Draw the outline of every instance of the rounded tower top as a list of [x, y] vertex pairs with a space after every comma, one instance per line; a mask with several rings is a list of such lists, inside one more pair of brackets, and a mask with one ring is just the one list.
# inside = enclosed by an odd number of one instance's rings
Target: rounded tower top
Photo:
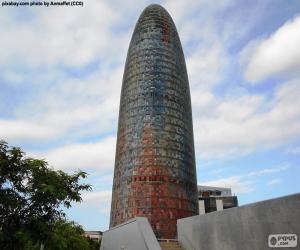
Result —
[[[181, 80], [186, 83], [184, 88], [189, 96], [189, 88], [188, 79], [184, 57], [184, 55], [179, 36], [175, 25], [172, 18], [165, 8], [157, 4], [151, 4], [144, 9], [137, 22], [133, 33], [128, 51], [122, 86], [125, 87], [126, 83], [126, 74], [128, 69], [131, 69], [128, 64], [129, 63], [128, 59], [134, 55], [145, 55], [156, 53], [160, 54], [162, 59], [169, 59], [173, 66], [175, 66], [177, 71], [180, 71], [181, 75], [184, 79]], [[150, 64], [156, 64], [156, 61], [146, 61]], [[169, 55], [169, 58], [165, 56]], [[137, 57], [142, 58], [142, 56]]]
[[154, 10], [158, 9], [162, 11], [165, 11], [167, 13], [169, 12], [162, 6], [158, 4], [151, 4], [146, 7], [144, 9], [141, 15], [143, 14], [143, 12], [147, 10], [147, 11], [149, 10], [153, 10], [154, 8]]

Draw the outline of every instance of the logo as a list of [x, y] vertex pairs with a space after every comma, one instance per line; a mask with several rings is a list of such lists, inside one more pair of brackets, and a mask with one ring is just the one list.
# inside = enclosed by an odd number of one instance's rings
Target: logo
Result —
[[289, 248], [293, 247], [297, 247], [297, 235], [295, 234], [273, 234], [268, 236], [268, 246], [271, 248], [285, 248], [289, 247]]
[[272, 246], [276, 245], [277, 241], [276, 237], [271, 237], [270, 241], [271, 245], [274, 245]]

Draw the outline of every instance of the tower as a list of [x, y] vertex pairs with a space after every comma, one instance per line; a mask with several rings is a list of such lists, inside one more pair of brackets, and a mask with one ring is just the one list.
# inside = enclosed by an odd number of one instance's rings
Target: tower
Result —
[[191, 103], [188, 79], [183, 52], [180, 41], [174, 22], [166, 10], [158, 5], [150, 5], [141, 14], [134, 30], [128, 51], [122, 84], [115, 163], [110, 222], [110, 228], [137, 216], [147, 217], [155, 233], [158, 238], [176, 238], [176, 225], [177, 219], [198, 214], [197, 189]]

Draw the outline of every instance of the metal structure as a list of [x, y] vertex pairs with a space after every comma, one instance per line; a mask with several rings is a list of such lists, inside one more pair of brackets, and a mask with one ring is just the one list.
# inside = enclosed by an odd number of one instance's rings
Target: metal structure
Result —
[[122, 85], [114, 175], [111, 210], [110, 227], [120, 224], [136, 216], [147, 217], [155, 233], [158, 238], [177, 238], [176, 224], [178, 219], [198, 214], [198, 209], [196, 175], [191, 105], [188, 79], [183, 52], [180, 41], [174, 22], [166, 10], [158, 5], [150, 5], [141, 14], [135, 28], [128, 51]]
[[198, 186], [199, 211], [199, 214], [203, 214], [230, 208], [239, 206], [238, 205], [238, 201], [237, 196], [233, 195], [230, 188], [215, 187], [207, 186]]

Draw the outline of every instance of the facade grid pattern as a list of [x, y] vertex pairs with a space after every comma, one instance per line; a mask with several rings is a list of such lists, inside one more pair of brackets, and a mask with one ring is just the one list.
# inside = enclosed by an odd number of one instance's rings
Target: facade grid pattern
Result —
[[115, 226], [137, 216], [147, 217], [155, 233], [158, 238], [176, 238], [176, 227], [177, 219], [198, 214], [196, 174], [191, 104], [188, 79], [183, 52], [177, 31], [172, 19], [165, 9], [158, 5], [151, 5], [142, 12], [135, 28], [128, 51], [123, 79], [120, 104], [118, 131], [115, 164], [111, 210], [110, 227]]

